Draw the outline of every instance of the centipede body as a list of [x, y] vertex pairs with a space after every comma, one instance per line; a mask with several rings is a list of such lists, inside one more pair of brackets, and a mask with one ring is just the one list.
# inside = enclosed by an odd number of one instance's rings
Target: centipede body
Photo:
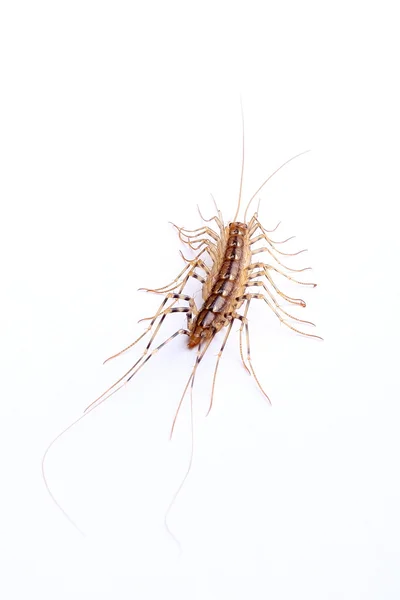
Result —
[[[269, 235], [278, 229], [267, 230], [259, 220], [258, 208], [248, 221], [246, 216], [252, 201], [274, 174], [304, 152], [292, 157], [273, 172], [260, 186], [247, 203], [242, 222], [237, 220], [241, 204], [244, 161], [244, 137], [239, 195], [236, 212], [232, 221], [226, 224], [216, 204], [216, 214], [207, 220], [200, 214], [204, 225], [191, 231], [175, 224], [179, 239], [195, 256], [189, 259], [181, 253], [185, 266], [173, 281], [159, 288], [141, 288], [147, 292], [163, 296], [162, 302], [154, 315], [141, 320], [150, 320], [149, 325], [141, 335], [124, 349], [108, 358], [106, 362], [129, 350], [148, 335], [149, 339], [143, 352], [129, 370], [88, 406], [83, 415], [54, 439], [45, 452], [42, 463], [54, 442], [76, 423], [114, 394], [140, 371], [154, 355], [179, 336], [187, 336], [187, 346], [189, 350], [196, 349], [196, 358], [176, 410], [171, 429], [172, 434], [180, 408], [190, 387], [192, 393], [196, 375], [199, 365], [215, 337], [221, 332], [225, 332], [215, 363], [208, 413], [213, 405], [215, 387], [220, 360], [235, 321], [240, 322], [239, 337], [239, 347], [242, 364], [255, 381], [261, 392], [270, 400], [254, 370], [250, 346], [249, 309], [253, 301], [262, 300], [281, 322], [290, 329], [304, 336], [322, 339], [318, 336], [297, 328], [297, 323], [314, 326], [312, 322], [301, 319], [287, 311], [281, 305], [282, 301], [304, 308], [304, 300], [290, 296], [283, 292], [275, 281], [277, 275], [299, 285], [315, 287], [315, 283], [300, 281], [293, 277], [291, 273], [300, 273], [310, 268], [295, 269], [284, 265], [280, 256], [292, 257], [305, 251], [283, 252], [276, 247], [280, 244], [284, 244], [292, 239], [274, 241]], [[186, 313], [186, 324], [156, 346], [155, 342], [166, 318], [175, 313]], [[193, 296], [185, 292], [190, 278], [200, 281], [202, 301], [198, 304]], [[262, 260], [255, 258], [259, 253], [267, 257]], [[243, 342], [246, 346], [246, 357], [243, 351]]]
[[[300, 285], [315, 287], [315, 283], [299, 281], [289, 273], [307, 271], [310, 267], [294, 269], [283, 264], [277, 254], [291, 257], [305, 251], [286, 253], [278, 249], [276, 245], [287, 243], [291, 238], [275, 242], [269, 235], [278, 228], [267, 230], [259, 220], [258, 209], [247, 222], [246, 214], [253, 199], [261, 190], [270, 178], [286, 164], [298, 156], [296, 155], [278, 168], [258, 189], [247, 204], [243, 221], [234, 221], [225, 226], [221, 211], [217, 208], [217, 214], [207, 220], [199, 213], [205, 225], [191, 231], [175, 224], [180, 241], [196, 254], [190, 260], [182, 254], [186, 266], [172, 282], [160, 288], [141, 288], [148, 292], [165, 296], [156, 314], [151, 317], [149, 326], [133, 343], [108, 359], [114, 358], [128, 350], [148, 334], [151, 334], [143, 353], [129, 370], [85, 410], [91, 410], [103, 402], [134, 377], [151, 358], [179, 335], [186, 335], [188, 349], [197, 348], [197, 358], [177, 409], [177, 414], [189, 386], [193, 387], [196, 371], [210, 344], [219, 332], [226, 328], [226, 334], [217, 357], [210, 401], [210, 409], [213, 402], [215, 383], [220, 359], [235, 320], [240, 321], [240, 355], [245, 369], [252, 374], [262, 393], [269, 399], [254, 370], [251, 356], [248, 312], [252, 301], [262, 299], [282, 323], [292, 330], [305, 336], [319, 338], [319, 336], [299, 330], [292, 323], [314, 324], [289, 313], [282, 307], [278, 299], [305, 308], [304, 300], [292, 297], [281, 291], [274, 278], [276, 274]], [[155, 348], [153, 344], [167, 316], [178, 312], [186, 313], [187, 327], [178, 330]], [[198, 307], [193, 297], [184, 293], [190, 277], [196, 279], [202, 284], [202, 305]], [[267, 254], [269, 262], [258, 261], [253, 257], [260, 253]], [[247, 349], [246, 360], [243, 354], [243, 332]], [[241, 185], [236, 216], [238, 215], [241, 199]], [[176, 306], [176, 302], [185, 302], [188, 306]], [[260, 247], [256, 246], [258, 242], [267, 244]], [[253, 288], [262, 288], [258, 294]], [[209, 226], [212, 221], [217, 228]], [[244, 304], [243, 314], [239, 312]]]

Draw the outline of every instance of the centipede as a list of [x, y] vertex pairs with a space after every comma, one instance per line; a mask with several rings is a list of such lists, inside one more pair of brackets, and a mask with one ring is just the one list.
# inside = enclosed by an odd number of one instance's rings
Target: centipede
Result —
[[[251, 205], [273, 176], [291, 162], [310, 151], [303, 151], [288, 159], [271, 173], [261, 184], [247, 202], [241, 218], [245, 156], [243, 113], [242, 157], [238, 196], [233, 220], [226, 223], [214, 199], [215, 213], [211, 218], [205, 218], [197, 206], [202, 223], [200, 227], [191, 229], [172, 223], [179, 240], [192, 255], [188, 257], [180, 251], [185, 266], [169, 284], [156, 288], [140, 288], [140, 290], [162, 297], [162, 301], [154, 314], [141, 320], [150, 322], [143, 332], [129, 345], [106, 359], [105, 363], [116, 358], [135, 347], [142, 339], [148, 338], [145, 348], [133, 365], [123, 375], [87, 406], [82, 415], [52, 440], [42, 457], [42, 474], [50, 496], [71, 523], [79, 529], [55, 498], [47, 482], [44, 468], [46, 456], [54, 443], [72, 427], [107, 400], [133, 379], [150, 360], [164, 348], [171, 347], [171, 342], [179, 337], [185, 337], [187, 350], [196, 352], [193, 365], [174, 414], [170, 430], [171, 438], [175, 428], [180, 409], [188, 392], [192, 403], [193, 390], [199, 366], [215, 338], [222, 337], [214, 367], [207, 415], [211, 411], [214, 401], [218, 370], [223, 353], [235, 322], [239, 322], [239, 354], [244, 368], [253, 379], [256, 386], [267, 401], [272, 403], [254, 368], [251, 352], [249, 311], [254, 301], [262, 301], [284, 326], [296, 333], [306, 337], [322, 340], [320, 336], [298, 328], [304, 326], [316, 327], [314, 323], [300, 318], [283, 308], [282, 301], [290, 305], [305, 308], [307, 303], [302, 299], [287, 295], [276, 282], [277, 277], [281, 277], [298, 286], [316, 287], [316, 283], [299, 280], [297, 273], [308, 271], [312, 267], [294, 268], [282, 263], [306, 251], [284, 252], [280, 248], [295, 236], [276, 241], [271, 235], [275, 233], [281, 223], [272, 229], [266, 229], [259, 217], [260, 197], [257, 208], [249, 218]], [[186, 323], [166, 339], [160, 340], [163, 324], [173, 313], [184, 313]], [[201, 301], [197, 303], [193, 294], [187, 294], [188, 284], [193, 278], [201, 284]]]

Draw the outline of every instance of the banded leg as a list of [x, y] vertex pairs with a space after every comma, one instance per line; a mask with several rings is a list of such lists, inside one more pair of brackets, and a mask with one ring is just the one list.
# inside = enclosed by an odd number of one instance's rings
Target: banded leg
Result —
[[[197, 251], [201, 250], [197, 257], [201, 256], [204, 252], [208, 253], [213, 262], [215, 262], [217, 253], [217, 248], [215, 244], [209, 239], [203, 238], [204, 239], [195, 240], [191, 242], [181, 239], [182, 242], [189, 246], [192, 250]], [[198, 243], [200, 244], [197, 247], [193, 244]], [[190, 261], [184, 257], [183, 257], [187, 262]]]
[[[201, 239], [197, 239], [190, 242], [185, 242], [191, 249], [195, 250], [195, 251], [200, 249], [203, 245], [209, 249], [215, 252], [216, 250], [216, 245], [210, 240], [206, 238], [199, 238]], [[196, 248], [194, 244], [199, 244]]]
[[[203, 260], [200, 259], [196, 261], [195, 268], [200, 268], [204, 270], [207, 275], [209, 275], [211, 272], [210, 268], [205, 264]], [[181, 257], [184, 258], [182, 259], [188, 263], [193, 263], [193, 260], [191, 259], [186, 258], [180, 250]]]
[[178, 284], [179, 286], [179, 279], [191, 268], [191, 264], [187, 264], [173, 281], [159, 288], [139, 288], [139, 291], [145, 291], [158, 292], [162, 293], [164, 291], [176, 282], [178, 282], [177, 286]]
[[300, 269], [295, 269], [288, 267], [282, 263], [280, 261], [271, 250], [269, 247], [263, 247], [255, 250], [251, 252], [252, 257], [253, 256], [259, 253], [264, 252], [268, 252], [280, 266], [292, 272], [302, 272], [307, 270], [311, 270], [311, 267], [304, 268]]
[[171, 292], [175, 289], [179, 287], [179, 291], [182, 291], [191, 277], [199, 281], [204, 285], [205, 279], [201, 276], [194, 272], [197, 265], [195, 265], [192, 269], [186, 276], [185, 278], [172, 287], [162, 291], [155, 290], [143, 288], [146, 291], [150, 293], [161, 294], [165, 294]]
[[[267, 272], [263, 272], [265, 276], [273, 288], [279, 296], [288, 302], [295, 305], [300, 306], [304, 308], [306, 305], [305, 301], [301, 299], [296, 299], [288, 296], [279, 289], [274, 282]], [[251, 286], [262, 286], [267, 289], [264, 282], [258, 281], [253, 281], [249, 280], [248, 285]]]
[[[258, 213], [255, 213], [252, 218], [249, 224], [249, 233], [250, 237], [252, 237], [258, 227]], [[264, 229], [268, 233], [272, 233], [276, 231], [282, 222], [280, 220], [277, 225], [271, 230]]]
[[[130, 369], [102, 394], [99, 397], [86, 407], [85, 413], [97, 406], [101, 404], [122, 388], [127, 383], [132, 379], [150, 358], [156, 354], [160, 349], [179, 335], [184, 334], [190, 336], [190, 331], [183, 329], [179, 329], [157, 347], [152, 350], [143, 361], [145, 354], [142, 355]], [[160, 321], [158, 328], [160, 328], [163, 318]]]
[[[172, 313], [183, 312], [187, 313], [187, 321], [189, 332], [192, 322], [193, 314], [196, 315], [198, 314], [198, 310], [194, 301], [192, 297], [181, 294], [169, 294], [170, 298], [174, 299], [175, 303], [178, 299], [182, 299], [189, 302], [190, 307], [178, 307], [172, 308], [170, 307], [162, 312], [158, 312], [156, 316], [152, 318], [152, 323], [157, 318], [161, 316], [161, 318], [154, 331], [142, 355], [142, 358], [147, 354], [158, 332], [161, 327], [163, 322], [168, 314]], [[150, 318], [144, 318], [139, 321], [146, 320]]]
[[[176, 303], [179, 298], [184, 287], [190, 276], [200, 279], [201, 281], [205, 281], [196, 274], [190, 272], [181, 284], [177, 294], [167, 294], [156, 313], [152, 319], [151, 322], [144, 332], [133, 342], [117, 353], [111, 356], [104, 361], [104, 364], [109, 361], [121, 355], [138, 343], [147, 333], [149, 333], [153, 327], [156, 320], [163, 312], [164, 307], [170, 298], [174, 300], [171, 306]], [[150, 340], [145, 352], [146, 353], [150, 346], [166, 315], [164, 315], [157, 327]], [[198, 312], [193, 299], [185, 295], [183, 299], [190, 298], [188, 300], [193, 312]], [[147, 291], [157, 293], [166, 293], [144, 288], [140, 288]], [[178, 287], [179, 283], [175, 286]]]
[[281, 255], [286, 256], [295, 256], [307, 251], [307, 249], [304, 249], [293, 253], [289, 253], [283, 252], [277, 249], [274, 245], [276, 243], [281, 244], [285, 243], [290, 240], [295, 238], [295, 236], [292, 236], [284, 240], [276, 242], [272, 242], [266, 235], [262, 234], [261, 234], [250, 240], [250, 245], [252, 245], [261, 240], [264, 240], [268, 242], [274, 251]]
[[[251, 245], [263, 238], [266, 239], [268, 238], [268, 241], [272, 244], [283, 244], [291, 240], [296, 238], [296, 236], [291, 236], [287, 238], [284, 240], [273, 240], [267, 236], [263, 235], [265, 234], [259, 234], [257, 237], [251, 240], [250, 244]], [[253, 234], [254, 234], [258, 227], [258, 224], [252, 231], [250, 234], [250, 239], [251, 239]], [[265, 230], [263, 231], [270, 232], [269, 230]]]
[[315, 324], [309, 321], [298, 318], [284, 310], [278, 303], [277, 300], [269, 289], [265, 286], [263, 282], [257, 281], [253, 282], [249, 280], [246, 284], [246, 288], [253, 286], [262, 286], [265, 290], [277, 309], [278, 310], [285, 315], [298, 322], [310, 325], [315, 327]]
[[172, 438], [177, 418], [184, 399], [188, 389], [191, 385], [191, 397], [192, 399], [192, 394], [195, 376], [198, 367], [213, 339], [214, 338], [210, 338], [206, 343], [204, 347], [200, 344], [198, 349], [195, 363], [191, 373], [187, 382], [185, 386], [184, 390], [177, 407], [171, 428], [170, 434], [170, 438]]
[[[176, 312], [186, 312], [187, 314], [188, 327], [189, 329], [192, 321], [192, 316], [198, 314], [198, 310], [193, 298], [183, 294], [174, 294], [168, 294], [154, 317], [150, 317], [152, 320], [150, 328], [157, 318], [161, 316], [161, 318], [154, 331], [141, 357], [142, 359], [147, 354], [157, 334], [160, 329], [165, 318], [168, 314]], [[172, 308], [172, 303], [167, 310], [162, 310], [162, 308], [169, 299], [173, 299], [173, 305], [179, 299], [189, 302], [189, 308], [185, 307], [180, 307]], [[139, 321], [145, 320], [150, 318], [144, 318]], [[183, 283], [181, 287], [185, 287]]]
[[241, 326], [239, 334], [239, 347], [240, 355], [242, 362], [243, 365], [248, 374], [251, 375], [251, 372], [247, 366], [244, 358], [243, 351], [242, 335], [243, 327]]
[[302, 285], [316, 287], [317, 285], [316, 283], [308, 282], [303, 282], [295, 279], [272, 265], [266, 263], [260, 262], [253, 263], [247, 268], [251, 271], [257, 268], [264, 270], [270, 269], [285, 277], [289, 280], [295, 283]]
[[[253, 269], [259, 268], [261, 270], [254, 273], [250, 274], [247, 286], [253, 285], [251, 282], [252, 279], [257, 277], [260, 275], [264, 275], [274, 288], [277, 289], [273, 281], [268, 273], [268, 269], [271, 269], [275, 271], [288, 279], [293, 282], [302, 285], [316, 287], [317, 284], [309, 282], [302, 282], [297, 280], [293, 278], [271, 265], [264, 263], [252, 263], [249, 268], [249, 272], [251, 273]], [[286, 315], [295, 320], [301, 322], [309, 324], [315, 326], [315, 324], [305, 320], [297, 318], [290, 314], [285, 311], [277, 302], [275, 298], [271, 292], [264, 286], [264, 287], [278, 309]], [[305, 306], [305, 302], [300, 300], [294, 303], [303, 307]], [[261, 285], [260, 283], [255, 285]]]
[[[193, 260], [186, 259], [181, 251], [182, 258], [188, 263], [178, 276], [170, 283], [166, 285], [161, 288], [139, 288], [139, 290], [155, 293], [162, 294], [170, 292], [180, 286], [182, 290], [186, 284], [189, 278], [192, 277], [198, 280], [203, 284], [205, 283], [205, 279], [196, 273], [193, 269], [200, 268], [204, 269], [207, 274], [209, 274], [209, 270], [203, 261], [199, 257], [204, 253], [205, 249]], [[185, 274], [188, 270], [189, 272], [185, 278], [182, 282], [179, 282], [180, 277]]]
[[137, 344], [148, 332], [150, 332], [154, 324], [158, 317], [162, 312], [164, 307], [168, 300], [168, 297], [166, 297], [161, 304], [156, 314], [153, 318], [151, 322], [144, 332], [133, 342], [126, 347], [115, 354], [107, 358], [103, 363], [104, 364], [119, 356], [127, 351]]
[[224, 349], [233, 326], [234, 320], [235, 319], [232, 319], [228, 326], [228, 329], [220, 349], [217, 355], [217, 359], [213, 378], [212, 389], [209, 408], [206, 414], [207, 417], [210, 412], [213, 404], [214, 391], [219, 363]]
[[[188, 323], [190, 323], [192, 319], [192, 312], [190, 308], [188, 307], [173, 307], [175, 308], [170, 308], [166, 309], [159, 314], [158, 316], [165, 316], [169, 314], [176, 313], [187, 313]], [[145, 321], [148, 320], [153, 319], [153, 317], [147, 317], [139, 320], [139, 322]]]
[[304, 336], [309, 337], [320, 339], [322, 340], [323, 338], [317, 335], [303, 332], [295, 328], [288, 323], [283, 319], [281, 317], [275, 308], [266, 297], [262, 294], [248, 293], [237, 299], [239, 300], [260, 299], [264, 300], [269, 307], [283, 324], [287, 326], [290, 329]]
[[274, 244], [283, 244], [291, 240], [296, 238], [296, 236], [291, 236], [283, 240], [278, 240], [280, 241], [273, 240], [269, 238], [271, 243]]
[[251, 373], [253, 376], [260, 390], [267, 399], [270, 404], [272, 404], [270, 399], [261, 385], [253, 367], [252, 363], [250, 345], [250, 340], [248, 323], [247, 314], [249, 309], [250, 303], [251, 298], [245, 298], [247, 299], [245, 310], [243, 315], [234, 315], [234, 317], [241, 321], [240, 335], [242, 335], [243, 326], [245, 327], [247, 350], [247, 358], [250, 368]]
[[180, 544], [168, 525], [168, 516], [189, 475], [192, 466], [194, 451], [194, 436], [193, 413], [193, 389], [195, 377], [198, 366], [209, 346], [212, 340], [212, 337], [206, 344], [206, 345], [203, 351], [201, 343], [198, 348], [195, 364], [186, 385], [175, 414], [170, 433], [170, 440], [172, 437], [177, 418], [182, 404], [187, 392], [189, 385], [191, 385], [190, 398], [190, 413], [191, 435], [191, 448], [188, 466], [185, 474], [178, 488], [175, 493], [165, 514], [164, 524], [167, 530], [180, 548]]
[[[175, 224], [171, 222], [170, 222], [181, 234], [188, 238], [191, 238], [196, 237], [201, 234], [206, 234], [208, 235], [217, 242], [218, 242], [219, 239], [215, 231], [208, 227], [207, 226], [195, 229], [196, 230], [190, 230], [183, 228], [185, 227], [180, 227]], [[191, 235], [187, 235], [190, 233], [195, 233], [197, 234], [193, 236]]]
[[[204, 218], [202, 214], [198, 205], [197, 206], [197, 207], [199, 214], [201, 218], [204, 222], [208, 222], [215, 221], [220, 231], [221, 236], [223, 235], [225, 230], [222, 215], [218, 208], [216, 206], [218, 216], [214, 216], [209, 219]], [[213, 198], [214, 202], [215, 204], [215, 200]]]
[[[187, 245], [191, 246], [194, 243], [200, 241], [200, 240], [193, 238], [198, 238], [198, 236], [203, 234], [197, 234], [193, 236], [189, 236], [185, 234], [182, 233], [182, 230], [178, 229], [178, 236], [181, 241]], [[206, 240], [211, 243], [209, 244], [215, 245], [213, 240], [217, 243], [218, 243], [218, 237], [215, 233], [214, 236], [210, 236], [212, 239], [206, 238], [200, 238]]]
[[[153, 342], [157, 335], [168, 313], [173, 312], [187, 312], [188, 328], [190, 327], [192, 313], [189, 308], [181, 307], [177, 307], [175, 310], [171, 308], [166, 311], [157, 315], [157, 319], [161, 314], [161, 317], [147, 345], [142, 354], [140, 360], [142, 360], [148, 353], [151, 347]], [[193, 312], [197, 315], [197, 308], [193, 302]], [[181, 308], [181, 310], [178, 309]]]
[[[132, 347], [152, 329], [157, 319], [161, 317], [144, 351], [140, 357], [130, 369], [102, 394], [85, 409], [85, 412], [106, 400], [128, 382], [157, 351], [167, 343], [180, 334], [190, 335], [190, 331], [181, 329], [176, 332], [169, 338], [155, 349], [148, 354], [149, 350], [165, 319], [168, 312], [188, 312], [188, 317], [197, 312], [197, 308], [192, 298], [179, 293], [177, 294], [169, 294], [162, 302], [156, 314], [152, 319], [150, 324], [144, 333], [131, 344], [116, 354], [109, 358], [105, 362], [120, 355]], [[162, 309], [170, 298], [176, 303], [178, 299], [184, 299], [190, 302], [190, 308], [183, 307], [174, 309], [170, 307], [166, 312]], [[185, 284], [184, 282], [178, 292], [181, 292]]]
[[[301, 250], [295, 253], [286, 253], [279, 250], [275, 248], [274, 243], [267, 234], [268, 232], [256, 218], [256, 227], [252, 229], [251, 238], [258, 228], [262, 233], [255, 238], [250, 241], [250, 245], [251, 245], [264, 238], [271, 246], [275, 251], [282, 255], [287, 256], [294, 256], [307, 251], [307, 249]], [[296, 236], [291, 236], [285, 240], [277, 243], [285, 243]]]
[[213, 262], [214, 263], [216, 262], [217, 258], [217, 249], [214, 247], [209, 243], [204, 243], [203, 241], [197, 248], [193, 246], [191, 246], [192, 250], [196, 251], [200, 250], [200, 248], [204, 247], [203, 250], [208, 253], [208, 254]]
[[139, 323], [143, 321], [150, 320], [155, 320], [159, 316], [170, 313], [181, 312], [185, 312], [191, 315], [193, 314], [197, 315], [198, 311], [195, 303], [192, 297], [184, 294], [168, 293], [165, 299], [164, 303], [169, 299], [173, 299], [176, 301], [179, 299], [183, 300], [189, 303], [189, 308], [185, 307], [180, 307], [172, 308], [170, 307], [166, 309], [161, 311], [157, 311], [156, 315], [151, 317], [147, 317], [143, 318], [138, 321]]

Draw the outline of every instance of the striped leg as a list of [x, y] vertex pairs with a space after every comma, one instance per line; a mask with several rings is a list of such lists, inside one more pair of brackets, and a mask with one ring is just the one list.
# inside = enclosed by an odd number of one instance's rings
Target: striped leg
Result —
[[[146, 352], [142, 354], [142, 355], [131, 368], [101, 395], [89, 405], [86, 408], [84, 412], [86, 412], [101, 404], [118, 391], [137, 374], [137, 373], [144, 365], [153, 356], [164, 346], [180, 334], [190, 335], [190, 331], [183, 329], [179, 329], [157, 347], [152, 350], [144, 360]], [[163, 319], [162, 317], [155, 333], [156, 333], [161, 325]]]
[[224, 349], [231, 331], [234, 321], [234, 319], [232, 319], [228, 326], [228, 329], [220, 349], [218, 353], [217, 358], [216, 364], [214, 372], [210, 402], [209, 408], [206, 414], [207, 417], [210, 412], [213, 404], [214, 391], [219, 363]]
[[279, 314], [271, 302], [262, 294], [248, 293], [237, 300], [243, 300], [260, 299], [264, 300], [269, 307], [283, 324], [287, 326], [290, 329], [304, 336], [309, 337], [320, 339], [322, 340], [323, 338], [317, 335], [305, 333], [295, 328], [285, 321]]
[[166, 292], [171, 291], [180, 285], [179, 279], [188, 271], [190, 272], [185, 281], [187, 281], [191, 276], [198, 279], [203, 282], [203, 280], [201, 277], [194, 273], [194, 269], [198, 267], [203, 269], [202, 265], [204, 264], [200, 257], [207, 249], [203, 249], [193, 260], [186, 259], [181, 252], [182, 259], [188, 263], [175, 279], [170, 283], [166, 285], [159, 288], [139, 288], [139, 290], [142, 290], [155, 293], [162, 293]]
[[269, 232], [264, 228], [257, 218], [255, 221], [256, 225], [253, 227], [250, 238], [252, 238], [255, 232], [259, 229], [262, 233], [250, 241], [250, 245], [251, 245], [262, 239], [268, 242], [272, 248], [277, 252], [282, 255], [289, 256], [294, 256], [307, 251], [307, 248], [294, 253], [286, 253], [279, 250], [273, 245], [276, 243], [284, 243], [294, 238], [296, 236], [291, 236], [285, 240], [278, 242], [273, 242], [268, 235]]
[[176, 307], [172, 308], [170, 307], [166, 309], [161, 311], [157, 311], [156, 315], [152, 317], [148, 317], [140, 319], [139, 322], [151, 319], [153, 323], [155, 318], [162, 315], [165, 316], [168, 314], [182, 312], [187, 313], [188, 323], [190, 323], [192, 319], [193, 314], [196, 315], [198, 314], [198, 310], [194, 301], [192, 297], [184, 294], [170, 293], [166, 295], [166, 300], [170, 299], [169, 298], [177, 300], [180, 299], [185, 301], [189, 303], [189, 307]]
[[207, 350], [211, 343], [213, 338], [210, 338], [205, 344], [204, 349], [201, 343], [198, 348], [198, 349], [195, 363], [191, 373], [185, 387], [177, 407], [171, 428], [170, 434], [170, 438], [172, 438], [177, 418], [184, 399], [188, 389], [191, 385], [191, 399], [192, 401], [192, 396], [195, 377], [198, 366], [203, 358]]
[[[170, 222], [181, 234], [188, 238], [192, 238], [196, 237], [201, 234], [207, 234], [213, 239], [218, 242], [219, 239], [215, 231], [208, 227], [207, 226], [195, 229], [196, 230], [188, 230], [182, 227], [180, 227], [175, 224], [171, 222]], [[195, 235], [189, 235], [189, 233], [195, 233]]]
[[242, 325], [241, 324], [240, 335], [242, 335], [243, 326], [245, 328], [247, 349], [247, 359], [249, 364], [250, 370], [260, 390], [267, 399], [271, 405], [271, 400], [261, 385], [253, 367], [252, 363], [250, 345], [250, 340], [248, 322], [247, 315], [250, 304], [251, 298], [249, 293], [244, 298], [247, 300], [245, 310], [243, 315], [234, 315], [234, 317], [241, 321]]
[[[263, 273], [277, 294], [282, 298], [288, 302], [295, 305], [300, 306], [304, 308], [306, 305], [305, 301], [301, 299], [298, 299], [287, 296], [285, 293], [281, 292], [267, 272]], [[262, 286], [266, 289], [264, 282], [257, 281], [253, 281], [249, 280], [248, 285], [251, 286]]]
[[289, 280], [295, 283], [302, 285], [311, 286], [316, 288], [317, 284], [309, 282], [303, 282], [295, 279], [272, 265], [262, 262], [256, 262], [249, 265], [249, 271], [252, 271], [257, 268], [267, 271], [268, 270], [273, 270], [279, 274], [285, 277]]
[[258, 286], [262, 286], [265, 290], [277, 309], [285, 315], [298, 322], [304, 323], [315, 327], [315, 324], [309, 321], [298, 318], [284, 310], [278, 303], [277, 300], [269, 289], [265, 286], [263, 282], [257, 281], [253, 282], [249, 280], [246, 285], [246, 287]]
[[300, 269], [294, 269], [287, 266], [280, 262], [280, 261], [277, 257], [271, 250], [269, 247], [263, 247], [255, 250], [251, 252], [252, 257], [253, 256], [259, 253], [264, 252], [268, 252], [274, 259], [279, 265], [290, 271], [295, 272], [302, 272], [307, 270], [311, 270], [311, 267], [304, 268]]

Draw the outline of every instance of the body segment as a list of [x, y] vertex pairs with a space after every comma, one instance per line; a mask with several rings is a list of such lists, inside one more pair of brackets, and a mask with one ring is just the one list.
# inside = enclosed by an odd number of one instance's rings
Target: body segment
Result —
[[226, 236], [222, 241], [220, 250], [221, 260], [217, 263], [218, 268], [214, 275], [210, 292], [204, 299], [203, 306], [195, 319], [188, 343], [189, 348], [195, 347], [203, 340], [211, 338], [234, 318], [234, 313], [238, 304], [237, 298], [241, 297], [244, 292], [243, 274], [247, 272], [251, 257], [247, 224], [236, 222], [228, 225], [225, 232]]

